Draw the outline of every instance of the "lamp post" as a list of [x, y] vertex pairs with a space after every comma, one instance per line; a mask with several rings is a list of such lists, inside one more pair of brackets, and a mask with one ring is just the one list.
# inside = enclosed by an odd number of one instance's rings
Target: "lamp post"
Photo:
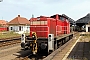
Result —
[[76, 22], [74, 22], [74, 32], [75, 30]]

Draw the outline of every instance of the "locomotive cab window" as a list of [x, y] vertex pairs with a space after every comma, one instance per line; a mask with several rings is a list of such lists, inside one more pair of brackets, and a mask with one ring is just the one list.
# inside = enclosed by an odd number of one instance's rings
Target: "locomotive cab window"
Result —
[[64, 21], [66, 19], [64, 17], [60, 17], [60, 20]]
[[47, 21], [31, 21], [31, 25], [47, 25]]

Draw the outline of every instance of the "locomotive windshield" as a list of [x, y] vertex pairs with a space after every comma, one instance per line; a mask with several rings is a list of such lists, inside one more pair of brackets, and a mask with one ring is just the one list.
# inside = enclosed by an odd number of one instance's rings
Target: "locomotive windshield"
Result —
[[47, 21], [32, 21], [31, 20], [30, 25], [47, 25]]
[[64, 17], [60, 17], [60, 21], [61, 19], [62, 21], [66, 19]]

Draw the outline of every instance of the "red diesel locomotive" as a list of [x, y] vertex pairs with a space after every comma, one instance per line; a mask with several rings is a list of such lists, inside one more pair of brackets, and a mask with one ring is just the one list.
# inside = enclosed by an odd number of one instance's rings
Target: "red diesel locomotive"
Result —
[[[31, 50], [33, 54], [35, 54], [39, 51], [45, 51], [43, 52], [48, 51], [46, 52], [54, 51], [56, 47], [57, 50], [57, 48], [58, 41], [60, 42], [62, 41], [60, 40], [61, 38], [58, 39], [57, 36], [58, 37], [65, 34], [70, 34], [70, 24], [68, 20], [67, 21], [68, 18], [62, 15], [57, 14], [55, 15], [49, 17], [43, 16], [42, 16], [35, 18], [31, 18], [30, 21], [30, 37], [26, 37], [28, 38], [25, 40], [25, 36], [23, 33], [22, 36], [23, 39], [20, 40], [22, 40], [21, 47], [26, 48], [27, 47]], [[57, 38], [58, 40], [57, 42]]]
[[30, 38], [32, 36], [32, 32], [36, 32], [38, 38], [48, 38], [48, 34], [54, 34], [54, 36], [57, 36], [63, 34], [69, 34], [70, 32], [70, 24], [67, 19], [67, 18], [61, 15], [56, 14], [56, 15], [49, 17], [42, 16], [35, 18], [31, 18], [30, 21]]

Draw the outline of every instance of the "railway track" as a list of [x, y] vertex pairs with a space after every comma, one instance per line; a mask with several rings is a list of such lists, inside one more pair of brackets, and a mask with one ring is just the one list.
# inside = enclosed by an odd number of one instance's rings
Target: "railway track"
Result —
[[[2, 39], [0, 39], [0, 47], [1, 49], [0, 50], [5, 49], [4, 47], [6, 47], [10, 46], [15, 44], [15, 45], [21, 42], [21, 38], [20, 37], [16, 37], [14, 38]], [[29, 60], [27, 59], [35, 60], [42, 59], [44, 58], [40, 55], [35, 55], [37, 56], [31, 55], [28, 55], [24, 56], [19, 56], [13, 60]], [[9, 48], [5, 48], [7, 49]]]
[[[21, 56], [18, 57], [12, 60], [42, 60], [48, 56], [49, 55], [43, 55], [37, 54], [36, 56], [32, 55], [28, 55], [23, 57]], [[77, 34], [77, 32], [75, 32], [74, 35], [75, 37]], [[62, 49], [64, 49], [63, 47]], [[65, 45], [65, 47], [66, 47], [66, 46]]]
[[0, 39], [0, 49], [2, 47], [11, 45], [20, 43], [21, 42], [20, 37], [14, 37], [12, 38], [4, 39]]
[[29, 52], [29, 54], [25, 56], [21, 55], [23, 56], [19, 56], [12, 60], [43, 60], [46, 56], [47, 58], [47, 55], [43, 55], [39, 54], [35, 55], [31, 55]]
[[[0, 39], [0, 48], [3, 47], [16, 44], [21, 43], [21, 37], [19, 36], [10, 38]], [[29, 37], [29, 35], [25, 36], [28, 37]]]
[[39, 55], [35, 56], [31, 55], [32, 56], [29, 55], [25, 57], [18, 57], [12, 60], [42, 60], [47, 56], [37, 56]]

